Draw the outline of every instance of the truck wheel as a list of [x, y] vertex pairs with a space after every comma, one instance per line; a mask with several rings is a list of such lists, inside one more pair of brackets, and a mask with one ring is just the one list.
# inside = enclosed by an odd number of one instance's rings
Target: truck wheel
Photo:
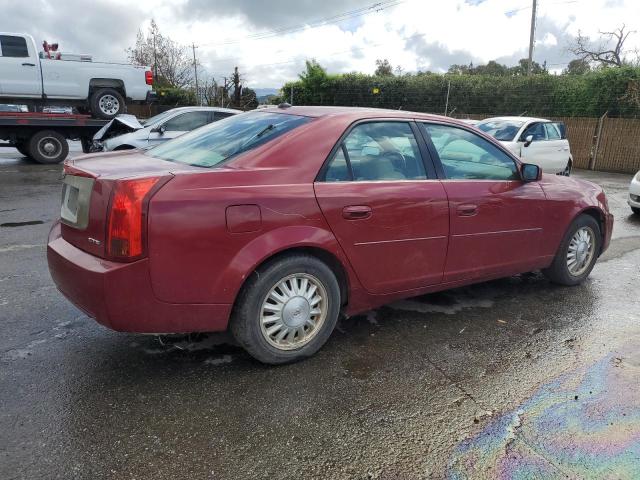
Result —
[[27, 146], [23, 143], [17, 143], [13, 145], [19, 153], [26, 157], [30, 157], [31, 156]]
[[94, 92], [91, 98], [90, 104], [92, 113], [95, 117], [110, 120], [119, 114], [124, 112], [125, 106], [125, 101], [121, 94], [116, 90], [109, 88], [104, 88]]
[[44, 164], [54, 164], [59, 163], [68, 157], [69, 148], [68, 144], [64, 136], [55, 131], [49, 130], [46, 130], [35, 133], [28, 142], [28, 147], [30, 155], [36, 162]]

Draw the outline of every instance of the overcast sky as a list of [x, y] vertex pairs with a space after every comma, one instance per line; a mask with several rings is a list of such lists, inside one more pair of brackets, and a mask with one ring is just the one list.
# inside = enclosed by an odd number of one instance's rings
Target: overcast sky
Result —
[[[64, 52], [93, 54], [95, 60], [125, 61], [125, 48], [134, 45], [138, 29], [146, 30], [153, 16], [164, 34], [185, 45], [196, 44], [198, 58], [208, 73], [217, 77], [228, 75], [236, 64], [251, 87], [280, 87], [284, 82], [295, 78], [304, 67], [304, 59], [315, 58], [331, 72], [374, 72], [376, 58], [385, 58], [405, 71], [427, 70], [444, 72], [451, 63], [483, 63], [494, 59], [510, 65], [527, 56], [531, 13], [531, 0], [281, 0], [0, 0], [1, 30], [31, 33], [39, 44], [43, 40], [57, 41]], [[640, 0], [539, 0], [535, 60], [541, 63], [546, 60], [551, 69], [560, 70], [572, 58], [566, 47], [579, 30], [595, 38], [600, 30], [611, 30], [625, 23], [633, 30], [640, 30]], [[629, 38], [629, 47], [640, 48], [640, 33]]]

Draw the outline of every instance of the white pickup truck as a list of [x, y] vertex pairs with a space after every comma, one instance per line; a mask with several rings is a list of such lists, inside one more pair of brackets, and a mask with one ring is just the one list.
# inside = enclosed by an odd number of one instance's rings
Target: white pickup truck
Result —
[[90, 111], [95, 118], [110, 119], [125, 111], [125, 103], [147, 103], [155, 97], [152, 90], [153, 76], [149, 67], [122, 64], [87, 61], [90, 57], [77, 56], [79, 60], [62, 60], [50, 59], [40, 54], [32, 35], [9, 33], [0, 33], [0, 103], [13, 103], [35, 105], [57, 105], [74, 106]]

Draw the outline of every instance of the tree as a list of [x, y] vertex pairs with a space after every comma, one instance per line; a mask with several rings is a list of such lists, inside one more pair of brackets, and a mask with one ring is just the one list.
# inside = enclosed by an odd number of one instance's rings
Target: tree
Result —
[[137, 34], [136, 45], [126, 50], [129, 61], [134, 64], [151, 66], [156, 76], [155, 82], [158, 87], [166, 87], [183, 88], [190, 85], [193, 79], [193, 62], [186, 47], [180, 45], [169, 38], [161, 34], [156, 23], [152, 18], [146, 37], [140, 29]]
[[[596, 64], [603, 67], [620, 67], [634, 63], [634, 62], [628, 59], [629, 52], [625, 50], [625, 44], [628, 38], [635, 31], [630, 31], [626, 29], [626, 25], [621, 25], [623, 26], [611, 32], [600, 32], [600, 39], [594, 44], [589, 37], [585, 36], [579, 31], [573, 43], [568, 49], [581, 60]], [[635, 62], [639, 61], [638, 60], [636, 51], [636, 57]]]
[[[520, 59], [517, 66], [512, 67], [507, 70], [510, 75], [528, 75], [528, 59]], [[532, 74], [543, 74], [548, 73], [546, 66], [546, 62], [542, 65], [534, 61], [532, 63]]]
[[393, 76], [393, 68], [387, 59], [376, 59], [376, 69], [373, 75], [380, 76]]
[[583, 59], [575, 59], [570, 61], [566, 68], [563, 70], [563, 74], [572, 75], [582, 75], [590, 72], [591, 68], [589, 62]]

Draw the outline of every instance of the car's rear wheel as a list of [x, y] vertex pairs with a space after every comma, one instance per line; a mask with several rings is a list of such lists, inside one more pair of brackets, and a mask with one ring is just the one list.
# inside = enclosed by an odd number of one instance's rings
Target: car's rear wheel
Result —
[[249, 278], [237, 300], [231, 322], [230, 329], [237, 341], [255, 358], [263, 363], [274, 364], [290, 363], [310, 356], [317, 352], [328, 339], [336, 324], [340, 309], [340, 289], [335, 275], [327, 265], [315, 257], [303, 254], [294, 254], [276, 260], [261, 268]]
[[551, 281], [568, 286], [578, 285], [588, 277], [596, 262], [601, 248], [602, 237], [599, 223], [592, 216], [584, 214], [578, 217], [571, 225], [562, 241], [551, 267], [542, 271]]
[[568, 177], [571, 175], [572, 169], [572, 163], [570, 159], [562, 173], [562, 175]]
[[631, 207], [632, 212], [637, 215], [640, 215], [640, 208], [636, 207]]
[[117, 90], [110, 88], [96, 90], [93, 94], [90, 101], [91, 109], [92, 114], [97, 118], [106, 119], [111, 120], [119, 114], [124, 112], [125, 104], [124, 98]]

